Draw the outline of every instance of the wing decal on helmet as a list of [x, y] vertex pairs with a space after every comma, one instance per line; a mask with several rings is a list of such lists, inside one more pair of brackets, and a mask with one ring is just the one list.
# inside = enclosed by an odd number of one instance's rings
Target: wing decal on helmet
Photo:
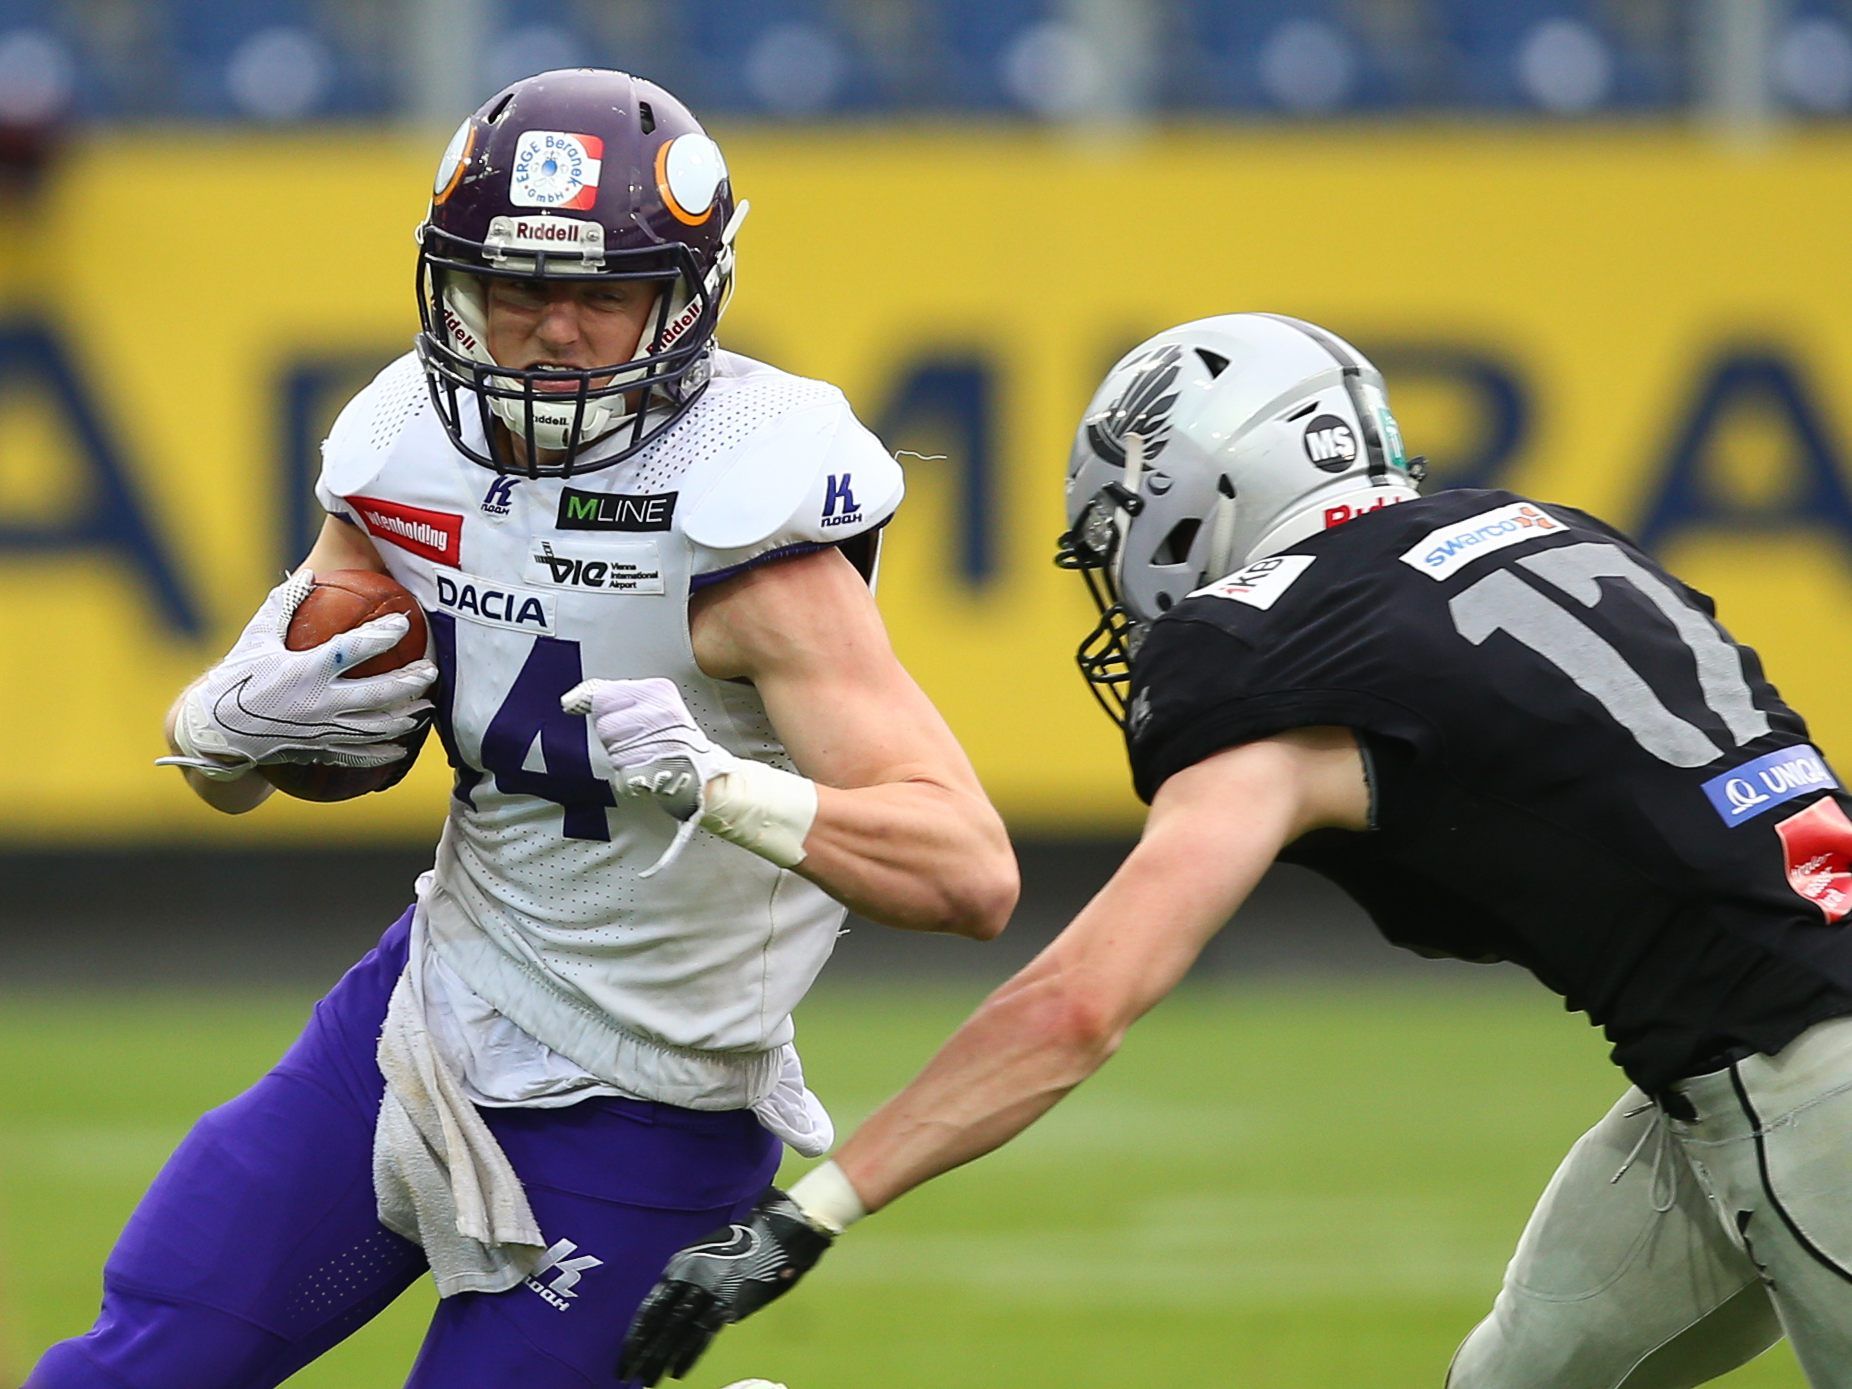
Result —
[[1122, 467], [1126, 462], [1126, 435], [1137, 434], [1143, 443], [1142, 456], [1148, 462], [1162, 452], [1170, 436], [1170, 414], [1180, 394], [1173, 389], [1181, 366], [1182, 348], [1173, 345], [1162, 348], [1138, 368], [1138, 372], [1116, 402], [1086, 422], [1088, 442], [1100, 458]]

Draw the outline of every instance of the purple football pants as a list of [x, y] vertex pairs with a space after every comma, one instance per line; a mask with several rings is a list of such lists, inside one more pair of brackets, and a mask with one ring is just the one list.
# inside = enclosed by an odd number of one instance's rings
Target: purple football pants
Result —
[[[407, 960], [409, 912], [318, 1006], [301, 1037], [273, 1070], [246, 1094], [203, 1116], [155, 1179], [105, 1265], [102, 1313], [88, 1334], [52, 1346], [28, 1379], [26, 1389], [268, 1389], [351, 1334], [427, 1271], [422, 1250], [378, 1224], [372, 1181], [373, 1130], [384, 1086], [374, 1053], [389, 995]], [[776, 1171], [780, 1146], [747, 1111], [708, 1113], [621, 1099], [591, 1099], [561, 1109], [482, 1111], [521, 1178], [550, 1249], [550, 1263], [523, 1285], [499, 1294], [463, 1294], [441, 1301], [407, 1385], [442, 1389], [613, 1389], [618, 1348], [635, 1308], [672, 1252], [744, 1213]]]

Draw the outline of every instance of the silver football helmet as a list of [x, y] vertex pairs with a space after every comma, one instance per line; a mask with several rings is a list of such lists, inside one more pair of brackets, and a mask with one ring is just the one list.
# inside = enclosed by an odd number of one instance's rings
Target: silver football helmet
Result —
[[1110, 370], [1081, 419], [1070, 458], [1066, 488], [1067, 532], [1060, 538], [1057, 564], [1082, 571], [1102, 616], [1077, 653], [1081, 669], [1107, 713], [1123, 725], [1130, 664], [1146, 624], [1207, 583], [1354, 515], [1410, 497], [1426, 472], [1421, 460], [1406, 460], [1381, 376], [1360, 352], [1324, 329], [1280, 314], [1242, 313], [1201, 319], [1168, 330], [1135, 347]]

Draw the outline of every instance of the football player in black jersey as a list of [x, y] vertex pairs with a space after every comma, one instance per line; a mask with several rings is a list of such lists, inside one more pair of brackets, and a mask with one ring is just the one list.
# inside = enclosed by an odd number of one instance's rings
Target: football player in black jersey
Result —
[[1852, 824], [1849, 798], [1752, 653], [1715, 622], [1713, 606], [1611, 528], [1577, 510], [1496, 491], [1456, 489], [1422, 497], [1372, 364], [1332, 333], [1288, 317], [1241, 313], [1160, 333], [1115, 366], [1087, 411], [1073, 448], [1060, 562], [1086, 576], [1103, 614], [1079, 652], [1083, 672], [1127, 734], [1133, 778], [1151, 810], [1141, 841], [1103, 890], [1041, 955], [988, 999], [917, 1079], [790, 1192], [768, 1191], [750, 1221], [677, 1255], [636, 1318], [625, 1362], [647, 1384], [687, 1369], [714, 1333], [787, 1289], [850, 1221], [1015, 1136], [1108, 1059], [1131, 1023], [1165, 996], [1276, 858], [1305, 864], [1347, 889], [1391, 941], [1424, 953], [1520, 963], [1604, 1029], [1631, 1088], [1567, 1157], [1534, 1214], [1490, 1315], [1465, 1339], [1446, 1381], [1454, 1389], [1671, 1389], [1716, 1378], [1787, 1334], [1812, 1385], [1852, 1385]]

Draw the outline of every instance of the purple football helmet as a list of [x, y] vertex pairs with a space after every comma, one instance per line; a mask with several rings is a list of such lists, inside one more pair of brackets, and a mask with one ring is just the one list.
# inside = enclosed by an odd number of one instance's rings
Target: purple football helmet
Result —
[[[418, 229], [419, 354], [437, 411], [458, 450], [485, 467], [535, 476], [567, 476], [615, 464], [659, 436], [694, 403], [710, 378], [716, 327], [730, 289], [734, 259], [732, 242], [748, 205], [735, 205], [722, 152], [680, 101], [655, 84], [612, 69], [576, 69], [545, 72], [512, 84], [463, 121], [439, 163], [428, 216]], [[656, 301], [633, 360], [585, 369], [498, 364], [487, 351], [486, 283], [491, 278], [656, 282]], [[472, 407], [480, 431], [463, 427]]]

